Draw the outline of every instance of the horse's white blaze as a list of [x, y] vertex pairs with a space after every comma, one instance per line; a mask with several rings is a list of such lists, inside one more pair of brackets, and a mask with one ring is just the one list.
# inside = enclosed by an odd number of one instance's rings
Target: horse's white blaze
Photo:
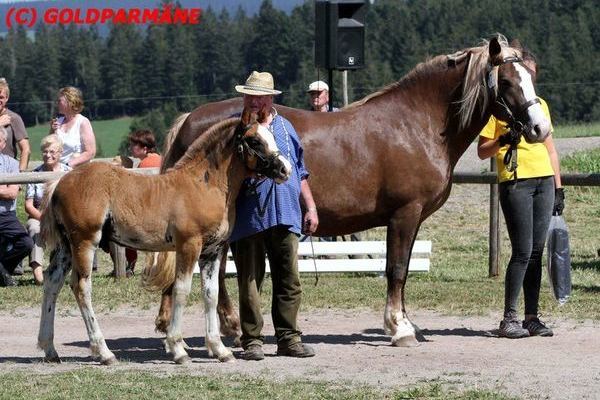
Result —
[[[529, 118], [534, 128], [531, 133], [531, 137], [536, 141], [543, 141], [550, 133], [551, 126], [549, 121], [544, 113], [540, 104], [536, 103], [528, 108], [527, 111]], [[521, 79], [520, 86], [522, 89], [524, 97], [527, 102], [537, 98], [530, 73], [521, 65], [517, 63], [513, 64]]]
[[[257, 135], [267, 144], [268, 154], [278, 153], [280, 150], [277, 146], [273, 135], [268, 128], [264, 127], [263, 125], [259, 125], [257, 131]], [[291, 163], [280, 153], [277, 158], [283, 163], [285, 171], [285, 178], [276, 178], [276, 182], [280, 183], [288, 179], [291, 173]]]

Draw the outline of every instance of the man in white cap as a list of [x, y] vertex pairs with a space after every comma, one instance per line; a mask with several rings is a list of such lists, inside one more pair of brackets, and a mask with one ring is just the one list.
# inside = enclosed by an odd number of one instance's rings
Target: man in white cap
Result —
[[[320, 80], [311, 83], [308, 88], [307, 92], [309, 93], [311, 107], [313, 111], [322, 112], [329, 112], [329, 88], [328, 84]], [[338, 109], [334, 107], [332, 111], [338, 111]]]
[[[273, 134], [279, 149], [292, 165], [292, 174], [286, 182], [277, 185], [272, 179], [261, 177], [248, 178], [244, 182], [236, 203], [236, 221], [229, 240], [237, 270], [239, 290], [239, 304], [242, 334], [241, 343], [244, 350], [242, 357], [248, 360], [264, 360], [263, 344], [264, 338], [262, 333], [263, 323], [260, 294], [265, 271], [265, 254], [269, 259], [273, 287], [272, 304], [272, 316], [277, 342], [277, 356], [310, 357], [316, 354], [312, 348], [302, 343], [297, 321], [302, 293], [297, 264], [298, 235], [302, 232], [310, 234], [316, 231], [318, 224], [318, 215], [307, 179], [309, 174], [304, 165], [303, 150], [299, 137], [290, 122], [278, 114], [273, 105], [273, 96], [282, 93], [274, 88], [274, 82], [271, 73], [254, 71], [243, 85], [237, 85], [235, 89], [244, 95], [244, 107], [256, 112], [263, 110], [268, 111], [268, 118], [262, 122]], [[302, 215], [300, 200], [305, 205], [306, 213]]]

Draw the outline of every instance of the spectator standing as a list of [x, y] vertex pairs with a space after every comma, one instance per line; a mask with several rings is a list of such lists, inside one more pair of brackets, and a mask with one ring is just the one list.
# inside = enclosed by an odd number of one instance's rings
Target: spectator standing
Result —
[[63, 153], [59, 162], [66, 164], [72, 168], [87, 162], [94, 158], [96, 151], [96, 142], [94, 132], [91, 124], [88, 118], [80, 114], [84, 107], [83, 97], [81, 91], [74, 87], [69, 86], [60, 89], [58, 93], [57, 106], [59, 114], [51, 122], [50, 134], [56, 134], [63, 144]]
[[10, 96], [10, 89], [8, 83], [5, 78], [0, 78], [0, 126], [7, 131], [6, 145], [1, 153], [16, 159], [19, 152], [19, 171], [24, 171], [28, 168], [28, 163], [31, 151], [30, 150], [29, 138], [22, 119], [18, 114], [8, 109], [6, 106]]

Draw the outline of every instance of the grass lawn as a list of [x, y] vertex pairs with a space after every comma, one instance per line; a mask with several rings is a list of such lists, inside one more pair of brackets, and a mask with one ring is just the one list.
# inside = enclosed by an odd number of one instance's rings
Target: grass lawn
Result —
[[[96, 138], [98, 148], [96, 157], [101, 158], [108, 157], [112, 157], [118, 154], [119, 146], [121, 142], [129, 133], [129, 127], [133, 118], [131, 117], [123, 117], [118, 119], [108, 120], [102, 120], [92, 121], [92, 125]], [[32, 151], [31, 160], [41, 160], [41, 154], [39, 146], [42, 138], [48, 134], [49, 128], [49, 124], [43, 124], [27, 128], [30, 140]]]

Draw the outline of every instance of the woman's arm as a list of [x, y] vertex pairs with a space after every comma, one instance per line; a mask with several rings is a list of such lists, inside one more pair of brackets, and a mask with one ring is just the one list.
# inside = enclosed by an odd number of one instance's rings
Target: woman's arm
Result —
[[33, 203], [33, 198], [27, 198], [25, 202], [25, 210], [29, 217], [33, 219], [40, 220], [41, 218], [41, 212], [36, 208], [35, 207]]
[[95, 136], [91, 124], [86, 118], [81, 124], [80, 128], [80, 132], [82, 145], [82, 152], [77, 156], [72, 157], [68, 164], [71, 167], [75, 167], [79, 165], [87, 162], [94, 158], [96, 151], [96, 145]]
[[498, 143], [498, 139], [492, 139], [481, 136], [479, 136], [477, 151], [478, 156], [482, 160], [489, 158], [496, 155], [500, 148], [500, 144]]
[[560, 166], [559, 157], [557, 152], [551, 134], [544, 140], [544, 145], [546, 146], [549, 156], [551, 164], [554, 174], [555, 188], [561, 188], [562, 186], [561, 178], [560, 173]]

